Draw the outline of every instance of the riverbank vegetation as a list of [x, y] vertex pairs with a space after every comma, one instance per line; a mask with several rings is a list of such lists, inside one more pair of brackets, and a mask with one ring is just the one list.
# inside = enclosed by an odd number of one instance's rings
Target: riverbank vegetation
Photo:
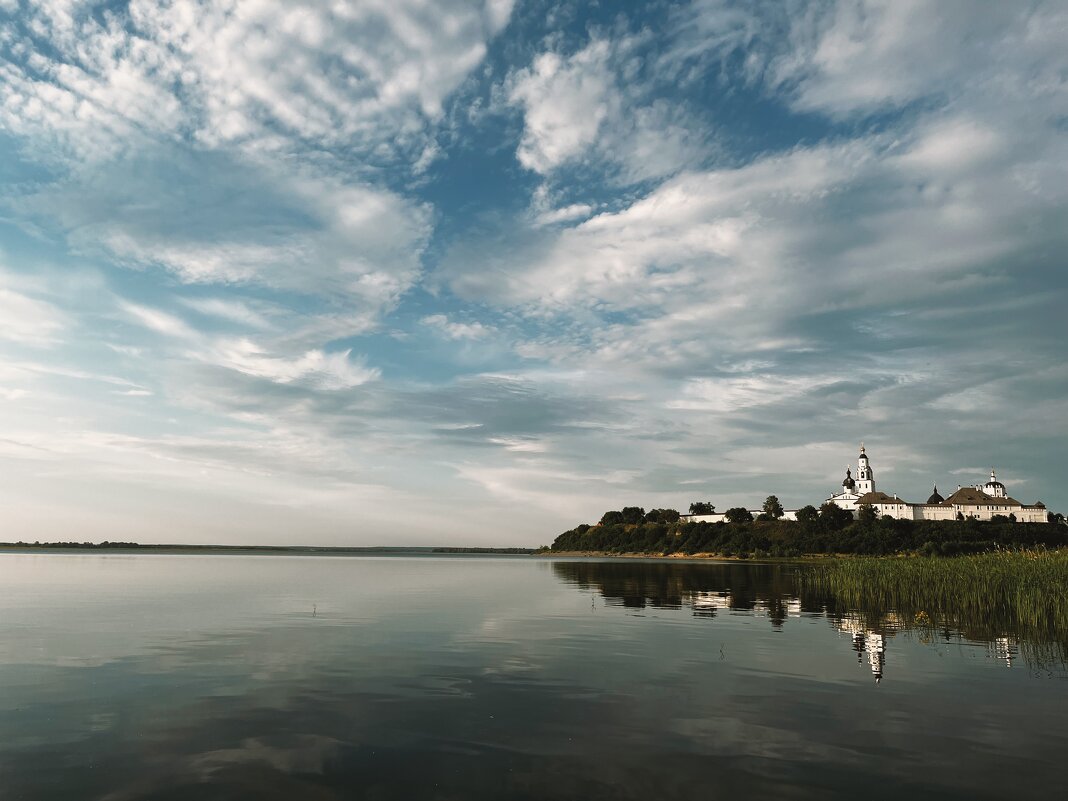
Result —
[[669, 522], [673, 510], [659, 510], [646, 514], [638, 506], [604, 514], [599, 525], [581, 525], [558, 536], [550, 548], [555, 552], [637, 553], [662, 555], [707, 553], [729, 556], [756, 557], [794, 557], [812, 554], [887, 555], [905, 553], [946, 556], [977, 553], [1007, 548], [1068, 547], [1068, 528], [1062, 524], [1023, 524], [1003, 520], [913, 521], [863, 514], [856, 521], [849, 512], [827, 503], [819, 511], [811, 507], [798, 511], [798, 521], [781, 520], [765, 513], [756, 518], [734, 514], [731, 522]]
[[[883, 559], [865, 558], [837, 560], [811, 566], [797, 573], [800, 592], [831, 598], [874, 622], [883, 619], [891, 609], [910, 627], [935, 631], [947, 629], [959, 631], [968, 639], [992, 641], [1009, 633], [1026, 644], [1057, 643], [1062, 650], [1057, 658], [1064, 659], [1063, 649], [1068, 647], [1068, 550], [1005, 550], [946, 559]], [[1036, 652], [1034, 661], [1042, 661]]]

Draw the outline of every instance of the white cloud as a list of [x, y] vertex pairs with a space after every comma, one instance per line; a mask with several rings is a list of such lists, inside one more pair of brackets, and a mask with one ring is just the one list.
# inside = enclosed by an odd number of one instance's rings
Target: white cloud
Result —
[[1013, 94], [1025, 99], [1040, 91], [1054, 90], [1064, 102], [1064, 83], [1059, 71], [1063, 61], [1063, 41], [1068, 28], [1068, 12], [1060, 2], [1038, 2], [1025, 9], [1012, 3], [994, 4], [978, 15], [969, 3], [931, 3], [920, 0], [843, 0], [806, 14], [795, 14], [789, 18], [791, 48], [770, 59], [768, 74], [773, 84], [794, 90], [794, 103], [799, 108], [841, 115], [899, 107], [919, 98], [932, 96], [951, 101], [958, 93], [973, 94], [978, 99], [991, 90], [1008, 100]]
[[[432, 227], [432, 209], [389, 191], [325, 175], [311, 168], [255, 162], [219, 156], [196, 157], [166, 149], [155, 154], [157, 158], [117, 164], [55, 184], [9, 202], [13, 212], [40, 229], [59, 229], [76, 251], [136, 269], [163, 268], [189, 284], [251, 284], [343, 302], [349, 318], [372, 322], [420, 278], [421, 256]], [[227, 313], [240, 313], [248, 324], [257, 325], [249, 315], [230, 306]]]
[[0, 338], [34, 346], [46, 346], [54, 343], [57, 337], [66, 326], [66, 317], [60, 310], [50, 303], [30, 297], [5, 286], [4, 276], [0, 272]]
[[488, 40], [505, 26], [513, 9], [509, 0], [492, 0], [482, 8], [460, 0], [374, 0], [294, 3], [281, 0], [132, 0], [126, 15], [94, 13], [103, 3], [47, 3], [27, 10], [26, 26], [35, 33], [17, 46], [28, 53], [29, 68], [9, 62], [0, 67], [0, 126], [30, 138], [37, 149], [50, 144], [80, 158], [112, 157], [141, 136], [192, 136], [205, 144], [242, 143], [271, 150], [301, 140], [397, 153], [420, 144], [425, 119], [438, 117], [444, 100], [483, 59]]
[[582, 155], [595, 141], [602, 123], [610, 116], [619, 100], [608, 64], [610, 45], [604, 40], [592, 42], [584, 49], [568, 58], [549, 52], [539, 55], [530, 67], [519, 71], [510, 78], [509, 101], [524, 108], [525, 129], [516, 156], [524, 167], [543, 174]]
[[134, 320], [149, 329], [165, 336], [183, 340], [196, 340], [200, 339], [200, 334], [179, 317], [157, 309], [127, 302], [121, 302], [119, 307]]
[[179, 302], [204, 315], [219, 318], [230, 322], [242, 324], [258, 329], [267, 329], [271, 327], [270, 323], [261, 313], [242, 301], [213, 297], [205, 298], [180, 298]]
[[362, 359], [351, 359], [351, 350], [332, 352], [314, 349], [291, 355], [285, 342], [278, 342], [275, 348], [265, 347], [246, 337], [211, 337], [195, 329], [179, 317], [158, 309], [122, 301], [119, 305], [131, 318], [145, 327], [177, 341], [171, 351], [176, 357], [228, 369], [281, 384], [298, 384], [321, 390], [347, 389], [377, 379], [381, 373], [375, 368], [367, 367]]
[[689, 116], [681, 106], [662, 98], [652, 98], [654, 85], [630, 77], [637, 39], [625, 37], [616, 40], [594, 39], [583, 49], [567, 57], [551, 51], [538, 55], [529, 67], [511, 73], [506, 83], [508, 101], [524, 111], [524, 130], [516, 155], [521, 165], [544, 176], [569, 164], [590, 160], [609, 167], [616, 182], [631, 183], [667, 176], [708, 154], [707, 136], [698, 132], [704, 123]]
[[447, 338], [454, 340], [473, 340], [482, 339], [492, 334], [493, 329], [476, 321], [469, 323], [453, 321], [443, 314], [436, 314], [423, 317], [421, 321], [424, 325], [432, 327], [444, 333]]
[[578, 203], [559, 208], [546, 210], [536, 215], [535, 220], [535, 225], [542, 226], [574, 221], [587, 218], [593, 212], [593, 208], [590, 204]]
[[319, 350], [309, 351], [295, 358], [285, 358], [265, 352], [259, 346], [247, 339], [221, 340], [214, 343], [210, 350], [192, 354], [196, 358], [249, 375], [282, 384], [302, 384], [311, 388], [331, 391], [351, 388], [377, 379], [381, 373], [375, 368], [369, 368], [361, 361], [351, 360], [351, 350], [329, 353]]
[[833, 383], [838, 379], [832, 376], [796, 377], [757, 373], [745, 376], [715, 379], [692, 379], [684, 383], [680, 397], [668, 401], [667, 407], [672, 409], [708, 411], [727, 414], [762, 406], [780, 403], [801, 397], [816, 389]]

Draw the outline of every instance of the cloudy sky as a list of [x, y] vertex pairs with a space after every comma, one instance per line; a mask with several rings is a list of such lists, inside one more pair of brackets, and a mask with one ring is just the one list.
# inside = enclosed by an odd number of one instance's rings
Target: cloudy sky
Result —
[[667, 0], [641, 3], [501, 0], [0, 0], [0, 539], [134, 539], [144, 542], [537, 545], [611, 507], [755, 504], [774, 491], [788, 507], [822, 501], [865, 441], [880, 489], [923, 501], [931, 490], [982, 481], [993, 464], [1015, 498], [1065, 510], [1068, 424], [1068, 6], [1061, 2]]

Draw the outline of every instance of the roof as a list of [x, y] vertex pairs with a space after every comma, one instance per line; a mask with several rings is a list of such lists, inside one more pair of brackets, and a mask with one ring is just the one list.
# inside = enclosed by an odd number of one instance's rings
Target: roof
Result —
[[936, 487], [932, 494], [927, 501], [927, 505], [935, 505], [943, 503], [945, 500], [938, 492]]
[[973, 487], [963, 487], [952, 494], [945, 500], [943, 505], [968, 505], [983, 506], [990, 505], [1013, 506], [1023, 506], [1020, 502], [1010, 497], [993, 497]]
[[873, 491], [863, 495], [856, 501], [857, 505], [894, 504], [907, 504], [908, 502], [903, 499], [892, 496], [880, 491]]

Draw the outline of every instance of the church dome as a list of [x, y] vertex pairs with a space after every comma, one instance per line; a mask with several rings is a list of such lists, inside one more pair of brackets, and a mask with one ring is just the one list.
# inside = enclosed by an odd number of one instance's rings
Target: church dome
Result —
[[996, 495], [996, 491], [1004, 492], [1005, 488], [1003, 484], [997, 480], [994, 470], [992, 468], [990, 476], [990, 480], [984, 486], [984, 490], [989, 494]]
[[939, 504], [943, 503], [945, 499], [939, 494], [937, 490], [937, 486], [935, 486], [932, 494], [927, 501], [928, 504]]
[[847, 468], [846, 476], [842, 483], [843, 488], [848, 491], [852, 491], [855, 487], [855, 482], [851, 476], [849, 468]]

